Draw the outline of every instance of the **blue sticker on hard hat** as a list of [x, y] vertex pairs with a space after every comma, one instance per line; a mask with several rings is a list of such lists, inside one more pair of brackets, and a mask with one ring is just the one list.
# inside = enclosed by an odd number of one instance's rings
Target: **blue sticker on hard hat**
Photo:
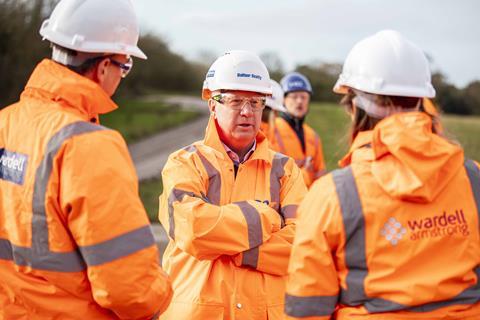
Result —
[[20, 153], [12, 152], [2, 148], [0, 151], [0, 179], [12, 182], [19, 185], [23, 184], [28, 161], [28, 156]]
[[215, 73], [215, 70], [209, 70], [206, 76], [206, 78], [214, 77]]
[[289, 90], [301, 89], [305, 89], [307, 86], [305, 82], [301, 79], [300, 78], [292, 80], [288, 83], [288, 86]]
[[258, 80], [262, 80], [262, 77], [259, 75], [251, 73], [237, 73], [237, 77], [240, 78], [253, 78]]

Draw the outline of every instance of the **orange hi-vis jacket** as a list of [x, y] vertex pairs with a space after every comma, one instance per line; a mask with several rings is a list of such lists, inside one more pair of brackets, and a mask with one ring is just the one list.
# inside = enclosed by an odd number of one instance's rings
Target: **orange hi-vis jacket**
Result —
[[293, 128], [289, 125], [287, 121], [281, 117], [275, 117], [275, 126], [273, 130], [273, 135], [269, 135], [270, 146], [273, 150], [278, 151], [294, 159], [297, 164], [301, 169], [307, 187], [310, 187], [315, 180], [325, 174], [326, 170], [321, 141], [319, 137], [309, 125], [303, 123], [305, 146], [305, 152], [303, 151], [301, 143]]
[[174, 294], [172, 302], [161, 319], [176, 320], [206, 319], [210, 320], [225, 319], [273, 320], [283, 318], [285, 285], [288, 264], [295, 227], [296, 208], [307, 192], [299, 169], [292, 159], [268, 149], [268, 143], [263, 134], [258, 133], [256, 149], [249, 159], [239, 165], [236, 178], [234, 174], [234, 164], [227, 154], [217, 132], [215, 121], [211, 116], [204, 139], [170, 155], [162, 174], [164, 186], [164, 191], [160, 198], [159, 218], [171, 239], [163, 256], [163, 266], [172, 279]]
[[432, 124], [428, 115], [419, 112], [392, 115], [378, 123], [374, 130], [358, 133], [349, 153], [341, 162], [343, 168], [321, 178], [311, 189], [299, 208], [296, 234], [289, 269], [285, 310], [288, 319], [331, 319], [383, 319], [389, 320], [422, 319], [480, 319], [480, 246], [479, 225], [480, 203], [480, 170], [475, 162], [465, 159], [461, 148], [431, 132]]
[[149, 319], [166, 309], [172, 294], [170, 281], [160, 267], [158, 253], [146, 214], [138, 195], [138, 184], [134, 168], [125, 143], [119, 133], [91, 122], [98, 120], [98, 114], [110, 112], [117, 107], [107, 94], [95, 83], [50, 60], [44, 60], [36, 68], [18, 102], [0, 111], [0, 319]]
[[265, 136], [269, 142], [269, 144], [271, 140], [272, 142], [274, 138], [274, 125], [270, 125], [270, 123], [262, 121], [260, 125], [260, 130]]

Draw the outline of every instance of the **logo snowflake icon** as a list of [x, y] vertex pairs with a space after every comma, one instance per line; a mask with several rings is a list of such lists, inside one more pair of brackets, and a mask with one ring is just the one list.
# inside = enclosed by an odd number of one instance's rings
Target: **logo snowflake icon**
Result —
[[402, 226], [400, 222], [395, 219], [396, 218], [391, 217], [385, 224], [383, 228], [381, 229], [380, 234], [385, 237], [387, 241], [389, 241], [393, 246], [397, 245], [399, 240], [406, 234], [407, 230]]

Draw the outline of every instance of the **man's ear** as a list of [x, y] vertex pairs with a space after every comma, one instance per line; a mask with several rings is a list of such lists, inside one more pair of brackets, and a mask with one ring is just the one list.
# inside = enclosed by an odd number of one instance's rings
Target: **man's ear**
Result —
[[106, 58], [102, 60], [97, 64], [97, 65], [94, 76], [100, 85], [104, 82], [107, 74], [107, 69], [110, 64], [110, 59]]
[[214, 100], [213, 99], [209, 99], [208, 102], [208, 106], [211, 114], [215, 114], [216, 108], [216, 104]]

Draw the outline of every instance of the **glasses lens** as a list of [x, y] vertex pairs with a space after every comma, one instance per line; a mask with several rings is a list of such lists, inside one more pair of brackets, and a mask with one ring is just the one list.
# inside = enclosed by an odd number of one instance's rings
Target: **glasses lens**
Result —
[[128, 57], [128, 61], [125, 63], [121, 63], [111, 58], [110, 59], [111, 62], [115, 65], [121, 69], [121, 77], [124, 78], [128, 75], [131, 70], [133, 66], [133, 59], [130, 57]]
[[[241, 97], [234, 95], [223, 94], [222, 97], [223, 103], [230, 108], [237, 111], [242, 110], [244, 106], [248, 103], [253, 111], [260, 111], [264, 109], [266, 101], [266, 97], [253, 97], [251, 98]], [[222, 102], [216, 99], [216, 101]]]

